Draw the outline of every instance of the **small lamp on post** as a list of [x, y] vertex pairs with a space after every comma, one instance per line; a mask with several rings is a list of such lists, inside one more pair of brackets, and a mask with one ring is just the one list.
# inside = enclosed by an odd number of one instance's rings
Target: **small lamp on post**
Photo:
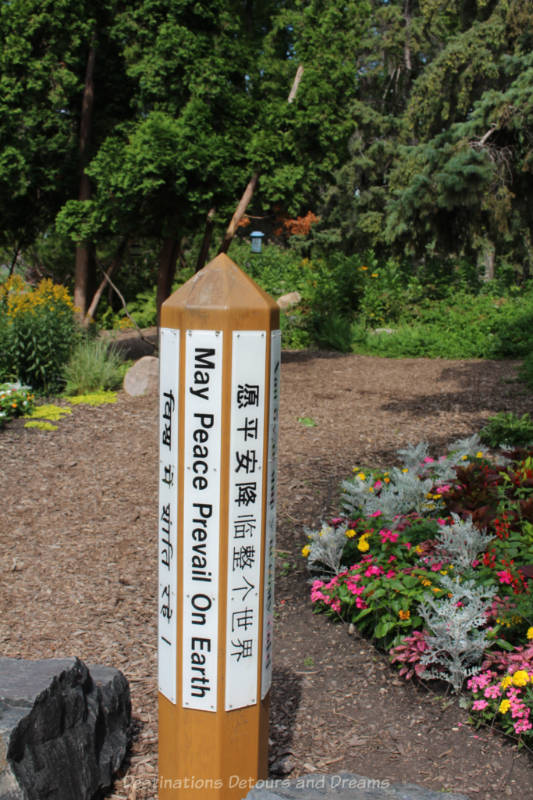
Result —
[[251, 245], [251, 252], [256, 253], [261, 253], [262, 249], [262, 239], [265, 235], [260, 231], [254, 231], [250, 233]]

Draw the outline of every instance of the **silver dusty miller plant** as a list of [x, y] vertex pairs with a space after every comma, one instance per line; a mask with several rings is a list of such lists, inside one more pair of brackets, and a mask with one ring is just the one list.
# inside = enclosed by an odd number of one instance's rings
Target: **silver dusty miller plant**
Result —
[[[441, 679], [451, 684], [455, 692], [459, 692], [466, 678], [478, 672], [480, 663], [487, 645], [486, 632], [480, 629], [486, 624], [486, 614], [491, 604], [496, 589], [479, 586], [473, 581], [462, 580], [459, 576], [454, 579], [443, 577], [441, 581], [449, 596], [445, 598], [436, 598], [428, 594], [418, 610], [425, 622], [429, 632], [426, 638], [428, 647], [421, 657], [421, 663], [428, 666], [423, 675], [430, 678]], [[440, 668], [430, 668], [436, 664]]]
[[307, 558], [307, 563], [308, 569], [317, 572], [331, 573], [336, 575], [340, 572], [342, 554], [346, 540], [346, 535], [347, 526], [346, 524], [335, 527], [323, 523], [321, 529], [317, 531], [306, 530], [308, 541], [309, 552]]
[[370, 486], [367, 482], [357, 479], [343, 482], [343, 508], [349, 517], [360, 515], [368, 516], [379, 510], [386, 518], [391, 519], [396, 515], [405, 514], [413, 511], [422, 512], [427, 506], [427, 496], [433, 485], [432, 479], [421, 479], [413, 472], [404, 472], [400, 469], [394, 467], [389, 474], [390, 482], [381, 486], [378, 495], [370, 491]]
[[449, 445], [447, 455], [436, 460], [424, 461], [428, 458], [429, 450], [428, 442], [421, 442], [416, 445], [409, 445], [404, 449], [399, 450], [398, 454], [402, 457], [405, 466], [414, 471], [421, 477], [431, 477], [434, 483], [443, 483], [453, 480], [456, 476], [455, 468], [469, 457], [477, 454], [483, 448], [479, 435], [475, 434], [473, 436], [455, 441]]
[[438, 556], [443, 557], [452, 563], [458, 572], [463, 573], [470, 568], [479, 555], [486, 550], [493, 537], [480, 530], [472, 523], [471, 519], [463, 520], [457, 514], [452, 513], [453, 524], [442, 526], [436, 539]]

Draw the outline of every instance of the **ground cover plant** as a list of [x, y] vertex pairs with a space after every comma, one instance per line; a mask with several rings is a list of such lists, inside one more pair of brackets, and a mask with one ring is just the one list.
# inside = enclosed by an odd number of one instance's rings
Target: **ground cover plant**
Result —
[[308, 531], [302, 552], [314, 577], [310, 597], [316, 611], [351, 624], [385, 651], [404, 677], [445, 681], [458, 693], [463, 691], [461, 702], [469, 708], [473, 724], [491, 723], [524, 743], [533, 744], [533, 616], [529, 578], [533, 573], [533, 448], [518, 448], [512, 451], [484, 452], [478, 435], [452, 443], [445, 455], [433, 459], [424, 443], [401, 450], [402, 466], [383, 471], [356, 468], [351, 478], [343, 482], [342, 513], [317, 530]]
[[61, 420], [66, 416], [72, 413], [72, 406], [86, 405], [87, 406], [99, 406], [117, 402], [117, 392], [104, 390], [69, 396], [63, 398], [69, 403], [60, 406], [53, 403], [46, 403], [30, 407], [23, 415], [27, 420], [24, 425], [25, 428], [31, 428], [43, 431], [55, 431], [59, 428], [55, 423]]

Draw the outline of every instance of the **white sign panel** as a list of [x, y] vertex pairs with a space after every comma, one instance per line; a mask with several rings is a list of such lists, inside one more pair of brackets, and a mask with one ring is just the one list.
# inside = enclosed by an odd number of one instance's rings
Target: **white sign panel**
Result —
[[158, 567], [159, 577], [158, 613], [158, 678], [159, 690], [171, 703], [176, 703], [177, 613], [177, 528], [178, 432], [179, 330], [162, 328], [160, 332], [160, 399], [159, 422], [159, 454], [160, 458], [159, 477]]
[[264, 699], [270, 689], [272, 681], [272, 653], [274, 614], [274, 577], [275, 563], [276, 517], [279, 417], [281, 364], [281, 330], [273, 330], [271, 336], [269, 410], [267, 469], [267, 493], [265, 531], [265, 575], [263, 599], [262, 673], [261, 678], [261, 699]]
[[200, 710], [216, 711], [219, 601], [218, 597], [220, 498], [220, 472], [222, 393], [222, 333], [217, 331], [186, 331], [185, 394], [183, 532], [183, 590], [182, 695], [184, 707]]
[[256, 704], [258, 699], [259, 632], [263, 493], [264, 424], [265, 400], [266, 331], [233, 331], [230, 432], [228, 560], [225, 709], [229, 710]]

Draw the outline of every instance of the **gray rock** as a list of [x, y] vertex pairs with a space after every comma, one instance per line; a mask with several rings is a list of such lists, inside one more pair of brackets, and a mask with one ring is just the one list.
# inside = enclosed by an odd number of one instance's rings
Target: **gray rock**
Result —
[[157, 394], [159, 387], [159, 361], [157, 357], [151, 356], [144, 356], [135, 363], [126, 373], [123, 383], [123, 387], [126, 393], [132, 396], [144, 396], [150, 394]]
[[286, 779], [270, 779], [259, 784], [248, 793], [244, 800], [444, 800], [469, 800], [465, 795], [437, 792], [412, 784], [394, 784], [386, 780], [371, 779], [358, 775], [345, 773], [334, 775], [309, 774], [290, 781]]
[[122, 673], [110, 667], [93, 666], [89, 669], [79, 659], [50, 659], [39, 661], [0, 658], [0, 800], [91, 800], [112, 784], [113, 776], [122, 763], [127, 749], [131, 714], [131, 706], [128, 682]]
[[157, 349], [158, 343], [158, 328], [156, 327], [142, 329], [142, 337], [137, 329], [129, 329], [118, 332], [116, 330], [110, 331], [103, 331], [101, 336], [112, 344], [114, 350], [125, 360], [136, 360], [147, 355], [153, 355]]
[[283, 295], [276, 301], [280, 309], [285, 310], [293, 307], [301, 302], [302, 298], [300, 293], [296, 291]]

